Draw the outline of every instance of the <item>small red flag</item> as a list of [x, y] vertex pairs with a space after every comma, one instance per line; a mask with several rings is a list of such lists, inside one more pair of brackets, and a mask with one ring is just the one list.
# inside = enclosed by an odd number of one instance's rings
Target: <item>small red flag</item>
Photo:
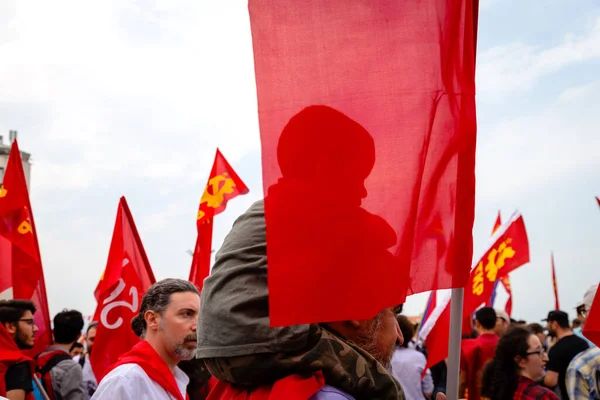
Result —
[[464, 287], [468, 279], [472, 254], [472, 229], [474, 217], [474, 172], [476, 125], [474, 93], [475, 62], [476, 0], [373, 1], [321, 0], [291, 1], [249, 0], [249, 6], [254, 55], [261, 140], [267, 243], [270, 323], [275, 326], [327, 321], [371, 318], [384, 308], [403, 303], [407, 295], [441, 288]]
[[553, 288], [555, 300], [555, 310], [560, 310], [559, 300], [557, 284], [557, 280], [556, 273], [554, 257], [553, 252], [551, 255], [552, 281], [553, 281]]
[[35, 322], [39, 330], [36, 336], [34, 349], [25, 352], [32, 357], [44, 350], [52, 343], [50, 319], [42, 264], [33, 215], [19, 149], [17, 141], [13, 141], [3, 183], [0, 187], [0, 296], [4, 298], [25, 299], [31, 300], [35, 304], [37, 311], [34, 315]]
[[505, 306], [505, 310], [507, 314], [508, 314], [510, 318], [512, 315], [512, 289], [509, 276], [508, 275], [501, 277], [501, 281], [508, 295], [509, 296]]
[[[488, 306], [493, 307], [495, 302], [497, 291], [498, 285], [501, 283], [508, 295], [508, 299], [505, 305], [505, 309], [506, 313], [510, 316], [512, 315], [512, 290], [509, 276], [507, 275], [498, 279], [494, 287]], [[492, 232], [492, 236], [500, 228], [502, 224], [501, 219], [501, 214], [499, 210]]]
[[589, 310], [585, 325], [582, 334], [596, 345], [600, 347], [600, 296], [598, 295], [600, 291], [600, 286], [597, 290], [590, 310]]
[[213, 217], [225, 210], [228, 201], [240, 195], [248, 193], [248, 189], [244, 183], [227, 161], [218, 149], [217, 150], [209, 179], [201, 198], [197, 218], [198, 235], [195, 247], [189, 279], [193, 283], [201, 290], [204, 279], [210, 274], [210, 262], [212, 249]]
[[599, 207], [600, 205], [600, 197], [596, 197], [596, 199], [598, 203]]
[[143, 295], [151, 285], [156, 282], [133, 219], [125, 198], [121, 196], [106, 267], [95, 292], [96, 299], [98, 303], [94, 318], [98, 323], [96, 339], [91, 357], [91, 362], [94, 373], [98, 381], [102, 379], [107, 369], [123, 354], [131, 349], [140, 339], [133, 333], [130, 322], [137, 315]]
[[492, 231], [492, 235], [500, 228], [502, 224], [501, 219], [501, 214], [499, 210], [498, 212], [497, 218], [496, 220]]
[[471, 273], [469, 281], [465, 288], [464, 314], [469, 314], [475, 311], [481, 304], [485, 304], [492, 294], [496, 280], [508, 275], [512, 271], [524, 264], [529, 262], [529, 247], [527, 235], [522, 215], [516, 213], [504, 226], [496, 232], [492, 238], [493, 243], [475, 265]]

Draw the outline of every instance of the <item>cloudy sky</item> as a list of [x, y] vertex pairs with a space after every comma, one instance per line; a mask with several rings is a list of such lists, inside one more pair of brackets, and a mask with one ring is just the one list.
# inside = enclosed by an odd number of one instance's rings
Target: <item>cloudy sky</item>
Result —
[[[218, 247], [235, 217], [262, 196], [258, 125], [250, 30], [245, 0], [213, 1], [158, 0], [141, 2], [118, 0], [41, 2], [8, 0], [0, 2], [0, 133], [7, 137], [9, 128], [18, 130], [21, 148], [33, 155], [31, 195], [45, 270], [51, 313], [70, 306], [90, 315], [95, 310], [94, 289], [105, 265], [119, 197], [126, 195], [157, 279], [188, 276], [191, 257], [185, 252], [194, 246], [196, 209], [217, 145], [251, 189], [250, 193], [231, 202], [226, 213], [219, 216], [214, 240]], [[537, 1], [481, 0], [478, 58], [478, 92], [477, 207], [474, 231], [475, 253], [482, 252], [499, 209], [506, 219], [516, 208], [523, 213], [531, 244], [531, 263], [513, 274], [514, 317], [538, 321], [553, 305], [549, 252], [555, 253], [562, 306], [570, 312], [589, 284], [600, 281], [600, 211], [593, 197], [600, 194], [600, 76], [600, 7], [595, 0], [579, 0], [577, 8], [560, 0]], [[410, 297], [406, 310], [414, 315], [422, 312], [426, 295]]]

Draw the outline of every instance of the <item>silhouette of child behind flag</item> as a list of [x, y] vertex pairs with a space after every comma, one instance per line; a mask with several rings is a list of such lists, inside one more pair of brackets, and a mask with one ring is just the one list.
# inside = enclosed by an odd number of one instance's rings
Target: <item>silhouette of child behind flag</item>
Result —
[[[265, 201], [265, 214], [267, 226], [268, 273], [270, 313], [273, 325], [288, 324], [286, 320], [303, 323], [331, 321], [332, 313], [346, 319], [371, 318], [367, 310], [354, 309], [344, 310], [345, 299], [358, 296], [368, 288], [381, 288], [381, 297], [364, 300], [372, 311], [374, 302], [382, 308], [393, 306], [393, 297], [408, 284], [408, 266], [401, 267], [400, 259], [393, 256], [389, 250], [397, 241], [396, 233], [384, 219], [363, 209], [362, 202], [367, 196], [365, 182], [374, 166], [376, 160], [374, 139], [362, 126], [342, 113], [328, 106], [316, 105], [305, 108], [291, 118], [283, 130], [278, 142], [277, 155], [282, 175], [278, 182], [269, 188]], [[302, 307], [292, 306], [300, 302]]]

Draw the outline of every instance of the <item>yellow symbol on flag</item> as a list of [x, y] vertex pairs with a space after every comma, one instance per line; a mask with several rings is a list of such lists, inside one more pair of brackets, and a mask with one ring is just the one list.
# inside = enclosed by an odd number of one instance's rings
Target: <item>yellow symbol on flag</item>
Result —
[[[232, 194], [236, 186], [234, 181], [229, 177], [227, 173], [223, 173], [223, 174], [215, 176], [209, 180], [208, 184], [203, 193], [200, 203], [212, 208], [218, 208], [223, 203], [225, 194]], [[198, 221], [206, 215], [204, 211], [200, 209], [197, 216]], [[212, 188], [212, 194], [208, 192], [209, 187]]]
[[7, 191], [2, 184], [0, 187], [0, 198], [2, 198], [6, 196], [7, 195]]
[[486, 275], [489, 281], [494, 282], [497, 280], [498, 270], [502, 268], [505, 264], [505, 260], [512, 258], [515, 254], [515, 252], [511, 246], [508, 245], [513, 241], [509, 238], [498, 246], [498, 249], [492, 249], [488, 256], [488, 262], [485, 267]]
[[19, 233], [24, 235], [28, 233], [32, 232], [30, 221], [30, 220], [28, 217], [26, 220], [21, 223], [17, 229]]
[[477, 266], [475, 270], [475, 275], [473, 281], [473, 286], [472, 290], [475, 295], [480, 296], [483, 292], [484, 288], [483, 279], [483, 262], [480, 262]]

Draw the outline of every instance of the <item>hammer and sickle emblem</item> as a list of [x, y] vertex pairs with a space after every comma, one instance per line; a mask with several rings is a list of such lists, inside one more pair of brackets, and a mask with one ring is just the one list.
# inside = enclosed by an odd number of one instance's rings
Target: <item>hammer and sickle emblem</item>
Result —
[[28, 233], [32, 232], [31, 226], [29, 218], [26, 219], [26, 220], [21, 223], [17, 229], [19, 233], [24, 235]]
[[0, 198], [6, 197], [8, 191], [5, 189], [3, 185], [1, 185], [0, 188]]
[[[200, 203], [212, 208], [218, 208], [223, 203], [225, 195], [233, 193], [236, 186], [234, 181], [229, 177], [227, 173], [223, 173], [210, 179], [206, 188], [202, 195]], [[199, 210], [197, 218], [199, 220], [205, 216], [205, 211]], [[208, 192], [210, 187], [212, 189], [212, 193]]]

